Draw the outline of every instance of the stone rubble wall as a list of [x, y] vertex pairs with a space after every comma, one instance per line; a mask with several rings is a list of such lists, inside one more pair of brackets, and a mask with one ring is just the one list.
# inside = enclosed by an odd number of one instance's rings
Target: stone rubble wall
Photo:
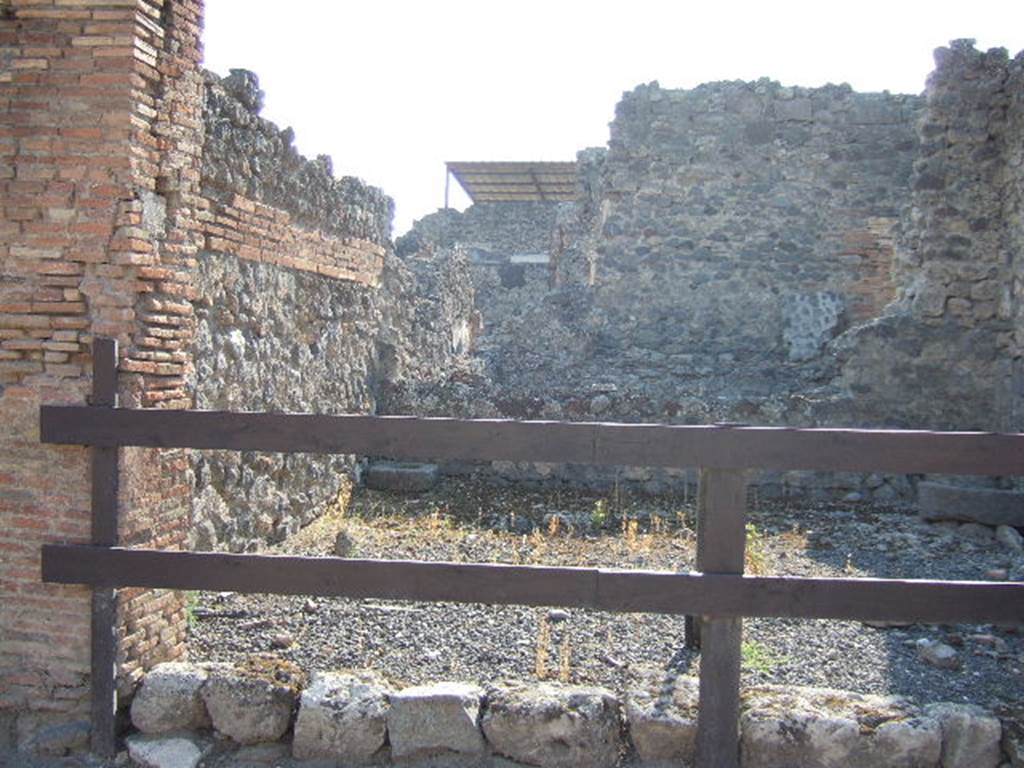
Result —
[[[517, 766], [613, 768], [625, 753], [631, 765], [693, 765], [698, 715], [698, 680], [650, 670], [633, 674], [620, 695], [603, 688], [546, 682], [493, 684], [485, 688], [469, 683], [443, 682], [401, 688], [371, 671], [314, 672], [309, 679], [291, 663], [270, 660], [237, 666], [222, 663], [160, 665], [146, 677], [131, 707], [135, 732], [127, 738], [128, 755], [141, 764], [197, 765], [201, 759], [233, 753], [234, 759], [307, 760], [354, 765], [426, 765]], [[739, 750], [744, 768], [996, 768], [1006, 760], [1020, 760], [1023, 744], [1014, 728], [980, 706], [946, 703], [916, 706], [903, 699], [813, 688], [764, 686], [743, 691]]]
[[[392, 202], [379, 191], [352, 178], [334, 179], [328, 161], [303, 159], [291, 146], [292, 135], [259, 116], [263, 100], [255, 74], [235, 69], [223, 80], [206, 72], [205, 135], [201, 183], [210, 211], [202, 218], [205, 243], [195, 269], [195, 403], [197, 408], [332, 413], [374, 413], [390, 391], [406, 380], [432, 382], [446, 376], [467, 345], [472, 287], [461, 251], [444, 245], [421, 258], [397, 259], [390, 249]], [[195, 480], [191, 545], [200, 549], [256, 550], [285, 537], [325, 512], [356, 469], [355, 457], [209, 451], [193, 453]]]
[[310, 162], [293, 147], [294, 131], [290, 128], [282, 129], [259, 115], [264, 98], [255, 73], [236, 68], [224, 79], [206, 71], [203, 118], [206, 126], [202, 170], [204, 196], [227, 203], [235, 194], [289, 213], [296, 225], [340, 238], [356, 238], [383, 246], [390, 241], [394, 202], [381, 191], [354, 177], [334, 178], [331, 158], [323, 154]]
[[[689, 91], [668, 91], [651, 83], [625, 95], [617, 110], [608, 149], [580, 152], [579, 200], [550, 217], [533, 216], [532, 246], [545, 230], [557, 264], [521, 268], [516, 280], [488, 265], [473, 264], [481, 321], [474, 375], [410, 391], [403, 408], [466, 416], [711, 423], [1003, 430], [1020, 429], [1024, 388], [1021, 359], [1021, 62], [1002, 51], [977, 52], [968, 40], [940, 49], [924, 97], [853, 93], [848, 87], [786, 88], [770, 81], [708, 84]], [[766, 495], [865, 498], [886, 502], [912, 499], [917, 477], [796, 472], [763, 474], [755, 480]], [[687, 475], [624, 467], [615, 476], [590, 468], [505, 463], [492, 466], [501, 478], [542, 482], [562, 481], [600, 487], [628, 481], [654, 493], [677, 487]], [[442, 212], [416, 223], [407, 244], [430, 246], [443, 218], [445, 242], [488, 240], [478, 225], [457, 231], [462, 221], [489, 222], [501, 211], [496, 204], [487, 214]], [[524, 250], [504, 236], [529, 227], [522, 210], [510, 208], [497, 240], [508, 252]]]
[[[1019, 139], [1024, 135], [1024, 61], [1019, 53], [1007, 75], [1005, 90], [1009, 99], [1007, 109], [1007, 136], [1019, 138], [1007, 142], [1004, 149], [1007, 169], [1015, 169], [1011, 176], [1005, 208], [1005, 216], [1008, 223], [1006, 251], [1010, 257], [1013, 272], [1012, 297], [1015, 354], [1012, 385], [1013, 393], [1012, 399], [1013, 417], [1010, 428], [1015, 431], [1024, 431], [1024, 355], [1019, 354], [1024, 347], [1024, 140]], [[1017, 480], [1024, 488], [1024, 480]]]
[[832, 423], [843, 417], [861, 425], [949, 429], [1009, 430], [1015, 426], [1013, 372], [1022, 357], [1014, 332], [1020, 311], [1014, 273], [1020, 262], [1020, 188], [1024, 172], [1019, 162], [1022, 133], [1021, 100], [1013, 91], [1024, 69], [1024, 56], [1010, 61], [1002, 48], [980, 53], [969, 41], [956, 41], [936, 52], [937, 68], [928, 80], [925, 111], [918, 126], [921, 148], [914, 166], [910, 204], [896, 261], [900, 287], [897, 301], [878, 319], [850, 330], [832, 346], [840, 366], [833, 398], [815, 409], [820, 420]]
[[[197, 268], [196, 407], [219, 410], [259, 410], [332, 413], [373, 413], [390, 390], [406, 380], [428, 381], [445, 374], [458, 354], [470, 305], [465, 260], [459, 252], [448, 252], [428, 260], [403, 263], [388, 254], [377, 288], [215, 253], [203, 253]], [[199, 549], [223, 548], [235, 551], [251, 551], [280, 540], [312, 521], [333, 503], [355, 469], [354, 456], [205, 451], [193, 454], [196, 482], [193, 509], [192, 543]]]
[[[909, 199], [911, 170], [918, 144], [913, 126], [923, 104], [918, 97], [853, 93], [848, 87], [786, 88], [768, 80], [755, 83], [713, 83], [688, 91], [668, 91], [652, 83], [626, 94], [618, 106], [607, 153], [581, 153], [581, 198], [573, 212], [591, 228], [589, 237], [559, 221], [556, 204], [474, 205], [464, 213], [441, 212], [418, 222], [405, 245], [454, 242], [490, 244], [495, 262], [542, 247], [555, 262], [546, 268], [474, 263], [482, 325], [477, 347], [488, 376], [506, 392], [505, 401], [542, 400], [544, 414], [611, 419], [690, 421], [737, 420], [792, 424], [801, 416], [794, 396], [830, 373], [825, 344], [851, 324], [877, 315], [896, 293], [889, 275], [900, 208]], [[571, 251], [561, 275], [558, 250]]]

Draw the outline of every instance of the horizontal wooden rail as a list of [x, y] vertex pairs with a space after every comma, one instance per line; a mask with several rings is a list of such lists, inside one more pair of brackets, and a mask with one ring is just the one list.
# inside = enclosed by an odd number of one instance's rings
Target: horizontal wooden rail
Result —
[[367, 598], [577, 607], [609, 611], [679, 614], [916, 621], [934, 623], [971, 622], [1024, 623], [1024, 584], [913, 580], [768, 577], [492, 564], [344, 559], [340, 558], [185, 552], [69, 545], [45, 545], [42, 554], [43, 581], [113, 587], [142, 587]]
[[585, 464], [736, 469], [863, 471], [997, 475], [1024, 475], [1024, 434], [993, 433], [622, 424], [457, 419], [390, 416], [284, 414], [92, 408], [85, 406], [43, 406], [40, 413], [42, 442], [112, 447], [129, 446], [378, 455], [401, 459], [466, 459], [580, 463]]

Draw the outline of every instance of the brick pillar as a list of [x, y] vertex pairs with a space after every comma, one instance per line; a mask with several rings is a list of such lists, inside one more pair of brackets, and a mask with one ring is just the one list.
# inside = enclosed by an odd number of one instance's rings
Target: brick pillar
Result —
[[[84, 745], [88, 734], [65, 725], [87, 719], [89, 704], [89, 590], [41, 584], [38, 553], [43, 542], [87, 542], [89, 535], [89, 483], [87, 449], [39, 445], [37, 412], [41, 403], [84, 403], [91, 385], [91, 341], [97, 334], [119, 338], [121, 401], [130, 406], [183, 407], [190, 403], [191, 278], [197, 242], [195, 218], [202, 205], [197, 195], [202, 142], [200, 56], [201, 1], [195, 0], [9, 0], [0, 4], [0, 92], [4, 117], [0, 119], [0, 425], [0, 713], [0, 745], [57, 751]], [[122, 541], [172, 548], [183, 543], [189, 520], [190, 471], [186, 451], [124, 450], [122, 465]], [[185, 615], [179, 594], [123, 590], [122, 691], [127, 692], [144, 667], [184, 653]]]

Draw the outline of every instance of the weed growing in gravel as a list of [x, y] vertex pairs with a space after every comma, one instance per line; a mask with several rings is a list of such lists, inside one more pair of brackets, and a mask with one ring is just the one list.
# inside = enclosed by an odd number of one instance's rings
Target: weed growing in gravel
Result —
[[524, 540], [528, 539], [534, 557], [539, 557], [546, 551], [547, 543], [543, 531], [539, 528], [535, 528], [529, 536], [524, 538]]
[[681, 529], [693, 528], [693, 522], [691, 514], [685, 506], [676, 511], [676, 520], [677, 526]]
[[784, 657], [775, 654], [767, 648], [764, 644], [754, 640], [741, 642], [741, 665], [744, 670], [762, 673], [769, 673], [785, 661]]
[[625, 518], [622, 523], [623, 535], [628, 548], [632, 550], [636, 547], [638, 538], [639, 522], [634, 519]]
[[197, 591], [191, 590], [185, 591], [185, 610], [187, 626], [189, 630], [194, 629], [196, 624], [196, 610], [199, 604], [199, 595]]
[[548, 674], [548, 649], [551, 639], [551, 629], [546, 615], [540, 617], [538, 625], [538, 633], [536, 641], [535, 658], [535, 675], [540, 680], [546, 679]]
[[763, 575], [767, 570], [767, 559], [764, 536], [753, 523], [746, 523], [746, 541], [745, 564], [746, 572], [756, 575]]
[[568, 631], [563, 636], [559, 650], [559, 679], [562, 683], [566, 683], [570, 682], [571, 670], [571, 646]]
[[787, 548], [791, 548], [800, 551], [806, 551], [808, 547], [808, 541], [806, 533], [797, 528], [782, 532], [779, 536], [780, 543], [784, 544]]
[[596, 530], [603, 529], [608, 522], [610, 517], [607, 500], [602, 498], [595, 501], [594, 506], [591, 512], [590, 521], [591, 527]]
[[455, 523], [447, 515], [447, 510], [444, 506], [439, 507], [435, 507], [427, 517], [427, 526], [430, 530], [437, 531], [444, 529], [452, 529]]

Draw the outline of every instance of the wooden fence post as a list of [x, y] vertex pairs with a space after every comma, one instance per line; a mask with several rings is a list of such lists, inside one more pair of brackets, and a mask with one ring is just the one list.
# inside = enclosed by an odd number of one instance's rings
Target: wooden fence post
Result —
[[[699, 768], [739, 768], [739, 692], [741, 657], [742, 618], [717, 618], [704, 616], [700, 623], [701, 658], [696, 763]], [[746, 483], [744, 470], [701, 469], [698, 490], [698, 567], [703, 573], [724, 574], [741, 574], [744, 569], [746, 526]]]
[[[117, 594], [115, 589], [94, 586], [92, 596], [91, 633], [91, 699], [92, 719], [91, 745], [93, 753], [110, 759], [116, 755], [116, 726]], [[118, 488], [119, 480], [118, 459], [119, 449], [115, 447], [91, 447], [91, 537], [93, 545], [110, 547], [118, 545]], [[93, 344], [93, 378], [91, 406], [112, 408], [117, 406], [117, 376], [118, 356], [117, 341], [97, 337]]]

